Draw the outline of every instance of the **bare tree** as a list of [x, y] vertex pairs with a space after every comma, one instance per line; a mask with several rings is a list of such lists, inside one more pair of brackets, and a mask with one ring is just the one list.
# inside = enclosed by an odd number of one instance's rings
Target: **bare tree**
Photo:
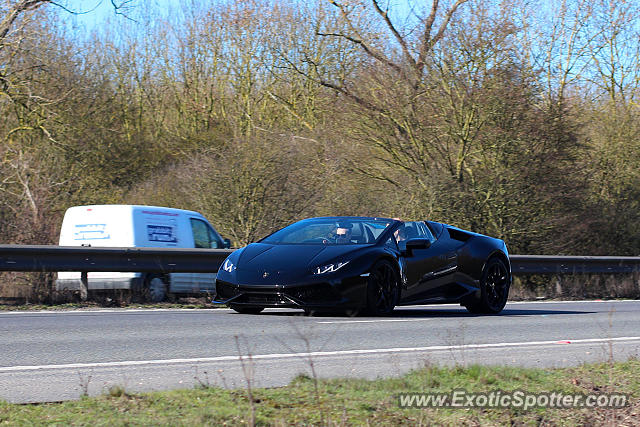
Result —
[[[4, 0], [0, 9], [0, 113], [5, 118], [0, 127], [0, 138], [3, 142], [0, 169], [0, 192], [4, 196], [1, 204], [4, 210], [18, 217], [20, 212], [28, 212], [34, 230], [40, 228], [36, 224], [46, 217], [47, 206], [55, 199], [56, 189], [64, 182], [57, 161], [64, 145], [57, 135], [62, 115], [58, 108], [76, 88], [72, 85], [65, 85], [64, 78], [70, 75], [64, 72], [74, 65], [68, 46], [63, 46], [54, 34], [59, 27], [55, 20], [50, 20], [45, 11], [47, 6], [62, 8], [66, 13], [77, 14], [82, 12], [67, 8], [66, 3], [47, 0], [24, 0], [16, 1]], [[130, 5], [131, 1], [113, 2], [114, 10], [121, 12]], [[27, 232], [9, 233], [20, 240], [31, 240]], [[46, 220], [42, 227], [48, 228], [50, 223]], [[43, 235], [35, 233], [41, 240]]]
[[564, 105], [568, 87], [574, 83], [578, 84], [585, 79], [592, 60], [591, 46], [598, 37], [598, 32], [594, 30], [592, 26], [594, 10], [592, 2], [584, 0], [564, 0], [554, 6], [557, 8], [553, 10], [549, 22], [538, 14], [536, 25], [539, 32], [536, 38], [538, 42], [535, 47], [540, 57], [538, 65], [544, 69], [547, 86], [546, 92], [550, 103], [556, 102], [559, 106]]
[[610, 0], [599, 0], [595, 6], [595, 17], [592, 31], [593, 35], [590, 46], [590, 52], [595, 66], [590, 80], [599, 88], [604, 91], [612, 102], [624, 105], [633, 102], [637, 105], [640, 88], [640, 30], [638, 26], [638, 16], [640, 16], [640, 5], [636, 2], [621, 2]]
[[[398, 77], [411, 83], [417, 88], [423, 78], [428, 57], [435, 47], [443, 38], [449, 23], [460, 6], [470, 0], [457, 0], [449, 7], [444, 10], [439, 0], [433, 0], [428, 16], [418, 16], [419, 23], [418, 27], [411, 30], [408, 34], [418, 34], [410, 38], [392, 21], [389, 8], [382, 6], [382, 2], [378, 0], [372, 0], [369, 7], [362, 1], [350, 2], [338, 0], [325, 0], [336, 8], [343, 24], [344, 28], [329, 29], [319, 34], [324, 36], [342, 38], [357, 46], [371, 59], [383, 67], [394, 71]], [[367, 108], [381, 110], [383, 107], [353, 91], [347, 82], [331, 81], [319, 75], [319, 83], [339, 92]], [[382, 33], [373, 38], [357, 23], [370, 13], [374, 14], [369, 18], [379, 20]], [[389, 43], [395, 43], [396, 49], [388, 50]], [[389, 38], [384, 38], [385, 31]], [[401, 53], [396, 55], [397, 49]]]
[[[223, 234], [230, 237], [236, 245], [243, 245], [254, 241], [292, 221], [311, 214], [324, 195], [324, 188], [331, 179], [333, 171], [323, 165], [323, 146], [316, 141], [300, 138], [290, 134], [263, 133], [244, 140], [237, 140], [226, 147], [200, 155], [175, 166], [134, 189], [128, 196], [133, 201], [145, 203], [178, 206], [199, 211], [209, 218]], [[174, 190], [166, 193], [167, 186], [171, 186]]]

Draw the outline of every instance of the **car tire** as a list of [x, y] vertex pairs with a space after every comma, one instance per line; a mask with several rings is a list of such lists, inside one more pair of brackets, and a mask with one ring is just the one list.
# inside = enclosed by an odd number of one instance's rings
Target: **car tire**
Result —
[[480, 285], [480, 299], [475, 299], [464, 304], [466, 308], [470, 313], [479, 314], [497, 314], [501, 312], [505, 306], [508, 298], [508, 294], [511, 281], [509, 270], [506, 264], [502, 259], [495, 257], [489, 259], [484, 268]]
[[380, 260], [371, 269], [367, 286], [367, 290], [366, 313], [373, 316], [381, 316], [388, 315], [392, 313], [399, 299], [399, 278], [396, 270], [390, 262], [386, 260]]
[[233, 305], [229, 305], [230, 308], [237, 312], [241, 314], [258, 314], [264, 310], [264, 307], [254, 306], [245, 306]]
[[166, 280], [163, 276], [155, 274], [151, 274], [146, 276], [143, 290], [144, 300], [150, 302], [161, 302], [165, 300], [167, 295], [167, 290], [168, 284]]

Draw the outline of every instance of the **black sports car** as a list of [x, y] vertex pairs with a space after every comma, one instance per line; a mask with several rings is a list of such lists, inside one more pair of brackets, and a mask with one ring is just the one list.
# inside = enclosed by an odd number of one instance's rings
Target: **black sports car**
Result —
[[365, 312], [372, 315], [390, 314], [396, 305], [409, 305], [429, 303], [460, 303], [473, 313], [499, 313], [505, 306], [511, 281], [511, 269], [506, 245], [502, 240], [463, 230], [441, 223], [429, 221], [403, 221], [385, 218], [359, 217], [324, 217], [301, 220], [232, 253], [220, 267], [216, 283], [217, 295], [214, 302], [222, 303], [241, 313], [258, 313], [266, 307], [288, 307], [301, 308], [308, 312], [336, 311], [349, 312]]

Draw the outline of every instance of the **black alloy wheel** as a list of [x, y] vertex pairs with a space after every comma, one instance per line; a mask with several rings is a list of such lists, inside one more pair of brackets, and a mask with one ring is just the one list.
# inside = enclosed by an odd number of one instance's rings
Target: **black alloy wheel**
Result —
[[491, 258], [485, 267], [481, 283], [481, 295], [480, 300], [473, 301], [464, 305], [470, 313], [496, 314], [502, 311], [505, 306], [507, 301], [510, 283], [510, 274], [504, 261], [499, 258]]
[[398, 275], [390, 262], [382, 259], [375, 264], [370, 273], [367, 291], [367, 301], [366, 310], [368, 314], [376, 316], [388, 315], [392, 313], [399, 298], [399, 284]]

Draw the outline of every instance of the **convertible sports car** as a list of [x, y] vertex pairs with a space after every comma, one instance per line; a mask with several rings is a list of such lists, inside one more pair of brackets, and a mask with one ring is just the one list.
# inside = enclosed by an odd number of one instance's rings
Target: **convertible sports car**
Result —
[[215, 302], [225, 304], [240, 313], [258, 313], [266, 307], [299, 307], [309, 313], [326, 311], [352, 313], [362, 312], [372, 315], [388, 315], [396, 306], [430, 303], [459, 303], [473, 313], [498, 314], [505, 306], [511, 281], [510, 263], [505, 243], [501, 240], [432, 221], [403, 221], [385, 218], [361, 217], [324, 217], [301, 220], [277, 231], [261, 240], [233, 252], [220, 267], [216, 283], [217, 294]]

